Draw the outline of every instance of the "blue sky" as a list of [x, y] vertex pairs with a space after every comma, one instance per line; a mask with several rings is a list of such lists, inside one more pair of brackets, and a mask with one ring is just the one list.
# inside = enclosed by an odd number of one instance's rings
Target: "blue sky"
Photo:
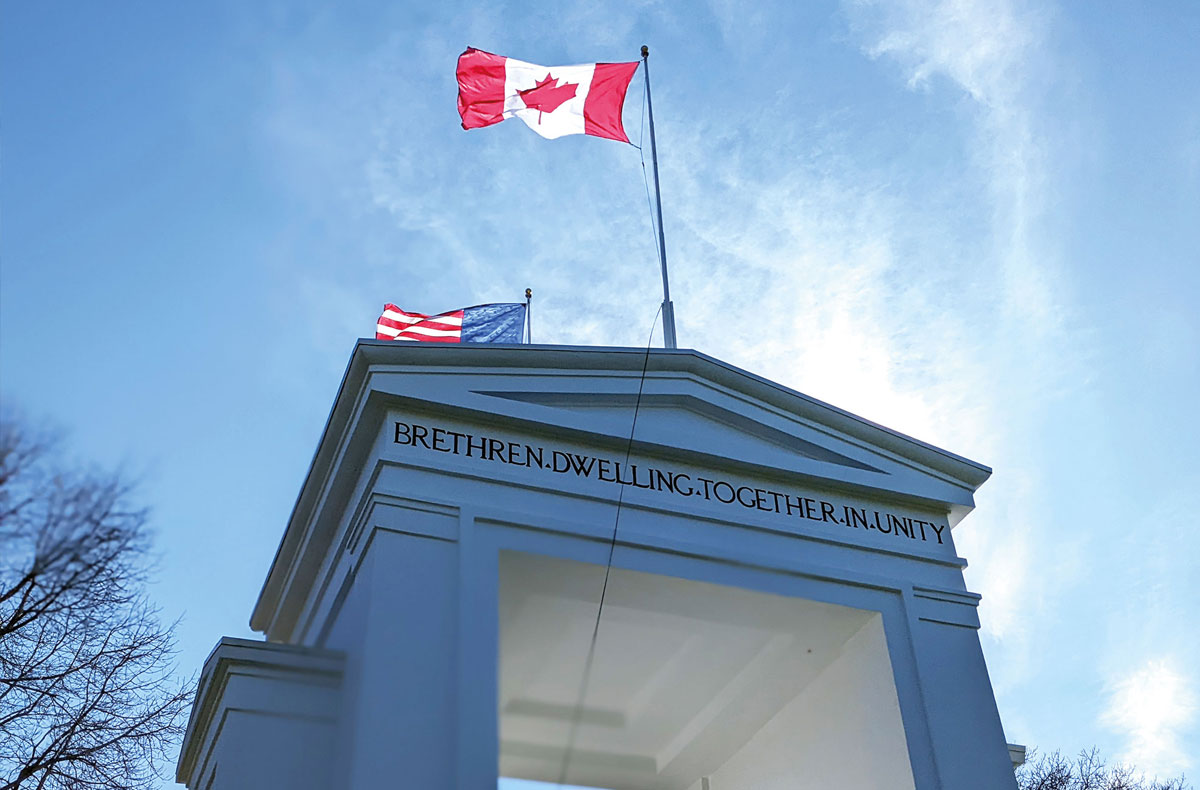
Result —
[[[651, 45], [668, 246], [680, 342], [995, 468], [973, 514], [955, 532], [970, 587], [982, 593], [983, 644], [1009, 740], [1049, 749], [1092, 747], [1160, 774], [1200, 770], [1200, 470], [1200, 316], [1200, 5], [1188, 2], [1023, 3], [1017, 0], [635, 3], [416, 4], [399, 2], [4, 3], [0, 25], [0, 386], [4, 399], [66, 428], [78, 457], [129, 468], [155, 513], [163, 571], [153, 593], [170, 617], [180, 613], [181, 666], [198, 667], [218, 636], [242, 634], [356, 337], [369, 336], [383, 301], [430, 312], [535, 293], [534, 333], [539, 342], [643, 346], [661, 297], [638, 150], [582, 136], [546, 142], [515, 121], [466, 134], [455, 115], [454, 60], [467, 44], [542, 64], [634, 60], [642, 43]], [[624, 117], [637, 143], [642, 90], [635, 80]]]

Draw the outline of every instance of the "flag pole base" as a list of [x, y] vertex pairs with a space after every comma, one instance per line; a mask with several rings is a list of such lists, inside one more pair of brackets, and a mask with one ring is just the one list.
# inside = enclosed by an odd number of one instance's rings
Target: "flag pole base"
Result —
[[677, 349], [677, 341], [673, 307], [673, 303], [669, 300], [664, 300], [662, 304], [662, 314], [664, 333], [664, 347], [668, 349]]

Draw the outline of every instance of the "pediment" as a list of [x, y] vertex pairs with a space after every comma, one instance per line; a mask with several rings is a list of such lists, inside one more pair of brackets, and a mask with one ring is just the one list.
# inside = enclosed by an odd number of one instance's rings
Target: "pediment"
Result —
[[263, 630], [276, 621], [279, 602], [292, 576], [312, 573], [322, 561], [339, 519], [321, 515], [346, 508], [368, 458], [387, 444], [387, 420], [401, 414], [516, 439], [528, 437], [541, 447], [577, 448], [594, 456], [620, 458], [625, 451], [668, 468], [683, 468], [769, 487], [837, 492], [858, 499], [912, 506], [924, 513], [945, 513], [951, 527], [974, 507], [973, 492], [991, 473], [985, 467], [694, 351], [544, 346], [452, 346], [361, 341], [357, 344], [253, 618], [255, 628]]
[[784, 431], [692, 395], [644, 395], [640, 400], [637, 396], [603, 393], [476, 391], [483, 395], [542, 406], [579, 414], [590, 420], [602, 419], [609, 424], [632, 423], [633, 409], [638, 409], [638, 429], [634, 436], [644, 442], [667, 444], [690, 439], [693, 444], [711, 447], [717, 454], [732, 458], [752, 457], [758, 462], [791, 465], [797, 458], [879, 473], [884, 473], [878, 467], [792, 433]]
[[624, 452], [637, 414], [632, 446], [635, 452], [763, 477], [800, 477], [808, 485], [916, 501], [960, 516], [973, 506], [973, 492], [991, 470], [694, 352], [652, 352], [648, 361], [643, 350], [537, 348], [441, 349], [442, 354], [423, 354], [423, 347], [371, 347], [382, 358], [395, 357], [399, 364], [374, 366], [363, 384], [379, 406], [468, 420]]

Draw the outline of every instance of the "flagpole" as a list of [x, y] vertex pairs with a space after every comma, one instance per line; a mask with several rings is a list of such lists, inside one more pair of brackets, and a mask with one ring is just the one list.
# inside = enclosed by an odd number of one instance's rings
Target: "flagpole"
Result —
[[526, 308], [527, 344], [532, 344], [531, 310], [531, 305], [532, 293], [531, 289], [527, 287], [525, 290]]
[[672, 303], [670, 299], [662, 214], [661, 195], [655, 133], [648, 67], [649, 46], [643, 45], [641, 49], [645, 79], [646, 100], [649, 117], [649, 123], [652, 159], [657, 208], [659, 250], [664, 297], [662, 305], [662, 316], [664, 332], [664, 346], [669, 349], [677, 348], [676, 331]]

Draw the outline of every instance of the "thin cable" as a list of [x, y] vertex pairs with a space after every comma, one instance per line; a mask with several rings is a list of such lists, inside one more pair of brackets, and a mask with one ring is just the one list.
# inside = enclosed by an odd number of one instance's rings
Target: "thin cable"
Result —
[[644, 158], [642, 159], [642, 167], [646, 194], [648, 209], [650, 216], [650, 226], [652, 233], [656, 254], [661, 256], [657, 231], [654, 215], [654, 209], [649, 190]]
[[659, 247], [659, 238], [657, 232], [654, 209], [650, 194], [643, 147], [644, 139], [645, 122], [647, 117], [646, 106], [647, 90], [643, 87], [642, 95], [641, 122], [641, 128], [639, 134], [639, 143], [637, 147], [640, 153], [640, 157], [651, 228], [656, 254], [661, 258], [661, 251]]
[[645, 109], [645, 90], [643, 87], [641, 126], [639, 133], [639, 143], [635, 145], [630, 141], [627, 143], [633, 147], [642, 152], [644, 143]]
[[637, 148], [641, 151], [644, 144], [644, 134], [646, 115], [646, 91], [643, 85], [642, 94], [642, 104], [640, 112], [640, 119], [639, 142]]
[[[571, 727], [559, 777], [557, 784], [561, 787], [565, 784], [568, 771], [570, 758], [574, 748], [586, 696], [597, 643], [600, 624], [616, 546], [624, 492], [626, 487], [622, 485], [619, 491], [603, 582], [592, 635], [581, 681], [580, 691], [574, 708]], [[662, 310], [661, 304], [654, 318], [645, 351], [631, 427], [625, 454], [625, 464], [628, 469], [633, 444], [655, 328]]]

